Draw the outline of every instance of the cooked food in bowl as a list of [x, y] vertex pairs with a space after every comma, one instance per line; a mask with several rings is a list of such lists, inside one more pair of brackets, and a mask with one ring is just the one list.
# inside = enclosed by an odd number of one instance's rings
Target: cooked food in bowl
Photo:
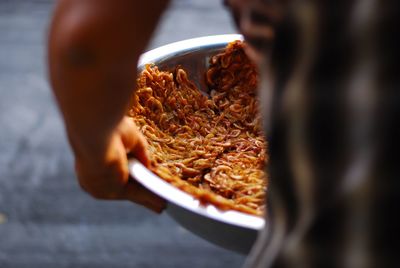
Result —
[[246, 56], [243, 49], [244, 44], [239, 40], [229, 44], [223, 52], [211, 57], [209, 68], [204, 76], [208, 89], [208, 95], [195, 86], [188, 78], [186, 71], [178, 66], [173, 70], [159, 70], [157, 66], [149, 65], [139, 75], [137, 88], [129, 114], [140, 128], [148, 142], [152, 160], [151, 170], [166, 181], [197, 198], [203, 203], [210, 203], [221, 209], [231, 209], [255, 215], [262, 215], [264, 211], [265, 192], [267, 185], [267, 177], [264, 171], [266, 160], [266, 142], [261, 129], [256, 95], [257, 75], [255, 67]]

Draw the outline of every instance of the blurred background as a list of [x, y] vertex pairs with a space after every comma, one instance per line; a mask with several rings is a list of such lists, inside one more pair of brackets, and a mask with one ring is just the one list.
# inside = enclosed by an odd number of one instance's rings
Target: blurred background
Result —
[[[95, 201], [79, 188], [73, 170], [73, 161], [61, 120], [48, 84], [46, 70], [46, 48], [47, 30], [55, 0], [0, 0], [0, 268], [26, 268], [100, 267], [169, 267], [174, 268], [219, 267], [240, 267], [244, 260], [244, 256], [219, 248], [197, 237], [180, 227], [166, 213], [159, 216], [128, 202]], [[214, 34], [235, 33], [229, 14], [222, 5], [222, 1], [208, 0], [174, 0], [164, 15], [148, 49], [183, 39]]]

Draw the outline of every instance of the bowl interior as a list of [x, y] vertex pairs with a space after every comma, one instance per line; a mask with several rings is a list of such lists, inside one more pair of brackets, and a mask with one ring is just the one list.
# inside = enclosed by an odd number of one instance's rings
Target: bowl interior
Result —
[[[131, 159], [130, 164], [130, 174], [147, 188], [165, 199], [172, 204], [168, 207], [167, 212], [178, 222], [191, 231], [208, 240], [221, 246], [240, 252], [247, 253], [256, 238], [257, 232], [264, 226], [265, 222], [263, 218], [232, 210], [228, 211], [222, 211], [211, 205], [201, 205], [200, 202], [193, 197], [169, 184], [148, 170], [137, 161]], [[190, 80], [205, 94], [207, 94], [208, 88], [205, 83], [205, 73], [209, 66], [209, 58], [222, 51], [228, 43], [237, 40], [243, 40], [242, 35], [217, 35], [186, 40], [170, 44], [150, 51], [143, 54], [139, 61], [138, 68], [138, 72], [142, 71], [146, 64], [154, 64], [158, 66], [160, 70], [169, 71], [174, 71], [177, 66], [182, 67], [187, 73]]]
[[144, 66], [149, 63], [153, 63], [158, 66], [160, 70], [169, 71], [173, 71], [178, 67], [182, 67], [187, 73], [189, 78], [203, 93], [207, 94], [208, 89], [205, 80], [205, 73], [209, 66], [209, 59], [223, 50], [229, 42], [236, 40], [243, 40], [242, 35], [233, 34], [228, 35], [223, 35], [202, 37], [181, 41], [157, 48], [143, 54], [139, 60], [138, 71], [143, 70]]

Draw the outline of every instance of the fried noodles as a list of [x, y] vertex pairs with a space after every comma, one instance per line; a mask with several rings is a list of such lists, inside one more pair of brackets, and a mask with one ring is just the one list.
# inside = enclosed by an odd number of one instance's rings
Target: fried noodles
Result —
[[265, 192], [267, 185], [267, 177], [263, 169], [267, 161], [266, 150], [266, 142], [260, 127], [260, 118], [256, 96], [257, 76], [255, 67], [246, 56], [243, 49], [244, 44], [240, 40], [229, 44], [223, 52], [212, 57], [205, 78], [210, 90], [210, 97], [205, 96], [188, 78], [186, 71], [178, 67], [174, 73], [159, 70], [157, 66], [147, 65], [137, 80], [137, 88], [129, 113], [148, 141], [152, 164], [151, 170], [166, 181], [197, 198], [204, 204], [210, 203], [223, 210], [232, 209], [251, 214], [260, 215], [264, 213]]

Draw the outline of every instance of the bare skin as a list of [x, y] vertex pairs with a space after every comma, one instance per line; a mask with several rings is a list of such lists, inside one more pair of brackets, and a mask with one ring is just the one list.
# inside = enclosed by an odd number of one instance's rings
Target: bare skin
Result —
[[166, 8], [168, 1], [159, 0], [151, 1], [119, 0], [117, 5], [115, 0], [60, 0], [56, 8], [50, 30], [49, 47], [49, 67], [51, 84], [64, 118], [67, 134], [74, 153], [78, 181], [83, 189], [96, 198], [129, 200], [142, 205], [157, 212], [162, 211], [165, 206], [165, 201], [148, 191], [137, 183], [130, 180], [127, 167], [127, 153], [131, 153], [145, 165], [149, 164], [146, 141], [132, 121], [124, 118], [129, 101], [135, 87], [137, 61], [148, 42], [162, 12]]

